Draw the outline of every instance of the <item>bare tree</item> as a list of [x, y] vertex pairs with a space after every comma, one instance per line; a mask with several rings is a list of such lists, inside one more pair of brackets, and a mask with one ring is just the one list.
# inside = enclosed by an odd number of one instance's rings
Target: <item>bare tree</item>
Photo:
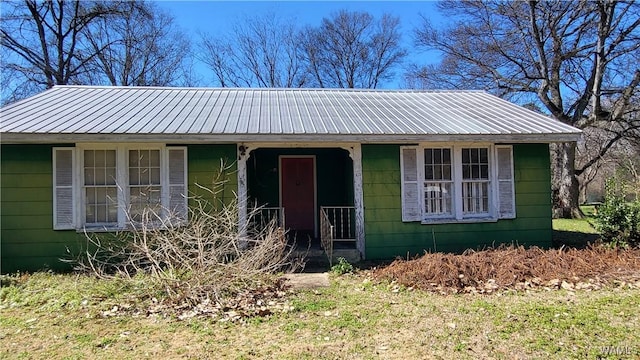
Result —
[[117, 3], [97, 1], [43, 1], [25, 0], [21, 2], [3, 2], [3, 14], [0, 29], [2, 47], [8, 50], [4, 66], [20, 74], [29, 82], [41, 88], [49, 88], [53, 86], [72, 83], [77, 76], [85, 71], [84, 65], [95, 55], [95, 51], [88, 51], [81, 43], [82, 31], [99, 18], [114, 14]]
[[298, 33], [292, 22], [281, 19], [272, 14], [261, 17], [248, 18], [244, 22], [236, 24], [232, 32], [226, 36], [215, 37], [208, 34], [201, 35], [201, 53], [198, 57], [212, 70], [219, 85], [223, 87], [231, 86], [264, 87], [303, 87], [307, 82], [307, 74], [304, 70], [304, 66], [298, 55]]
[[86, 83], [131, 86], [163, 86], [183, 84], [188, 71], [188, 57], [190, 53], [190, 43], [181, 31], [176, 28], [173, 18], [151, 3], [137, 0], [119, 4], [119, 16], [110, 18], [101, 18], [85, 28], [83, 34], [87, 43], [92, 50], [85, 65], [93, 71], [86, 72]]
[[627, 137], [639, 128], [638, 118], [631, 115], [633, 99], [638, 97], [640, 78], [638, 63], [640, 56], [640, 2], [599, 0], [572, 2], [550, 1], [509, 2], [497, 1], [446, 1], [438, 4], [441, 11], [449, 17], [459, 19], [451, 28], [437, 31], [425, 18], [423, 26], [415, 31], [417, 46], [439, 50], [445, 55], [438, 65], [414, 68], [409, 77], [428, 87], [473, 88], [485, 89], [498, 95], [526, 102], [536, 101], [550, 114], [560, 121], [580, 128], [597, 127], [611, 134], [601, 148], [582, 164], [576, 164], [576, 143], [557, 144], [554, 165], [554, 182], [552, 186], [555, 192], [554, 215], [562, 217], [581, 217], [578, 205], [578, 177], [599, 160], [616, 142]]
[[380, 19], [376, 20], [367, 12], [350, 12], [343, 10], [328, 18], [324, 18], [320, 26], [316, 28], [311, 27], [304, 30], [302, 38], [303, 55], [316, 86], [323, 87], [358, 88], [376, 88], [383, 82], [394, 77], [393, 69], [403, 61], [407, 53], [400, 45], [399, 19], [388, 14], [384, 14]]

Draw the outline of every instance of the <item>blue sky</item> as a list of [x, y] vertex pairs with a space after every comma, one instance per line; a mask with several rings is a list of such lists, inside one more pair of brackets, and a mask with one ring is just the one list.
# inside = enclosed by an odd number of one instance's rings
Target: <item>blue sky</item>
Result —
[[[191, 38], [196, 44], [199, 39], [198, 32], [227, 34], [234, 23], [241, 22], [244, 18], [267, 13], [276, 13], [287, 19], [291, 19], [301, 25], [318, 25], [323, 17], [327, 17], [333, 12], [343, 9], [354, 11], [366, 11], [378, 18], [384, 13], [389, 13], [400, 18], [404, 46], [411, 52], [406, 62], [426, 63], [438, 58], [432, 53], [416, 52], [413, 46], [413, 29], [421, 24], [420, 13], [427, 17], [435, 24], [444, 22], [437, 12], [435, 2], [429, 1], [158, 1], [157, 5], [166, 10], [175, 17], [177, 23]], [[210, 85], [211, 75], [204, 69], [198, 67], [204, 77], [205, 85]], [[398, 69], [395, 73], [400, 77], [402, 70]], [[398, 83], [389, 85], [385, 87], [397, 87]]]

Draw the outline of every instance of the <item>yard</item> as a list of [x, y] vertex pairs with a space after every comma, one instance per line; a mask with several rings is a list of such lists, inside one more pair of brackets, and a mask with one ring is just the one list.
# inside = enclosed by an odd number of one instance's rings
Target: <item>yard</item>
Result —
[[40, 358], [63, 359], [90, 358], [238, 358], [308, 359], [431, 358], [453, 359], [464, 358], [548, 358], [552, 359], [581, 358], [636, 359], [640, 354], [640, 282], [636, 280], [613, 281], [598, 289], [551, 289], [540, 287], [524, 291], [502, 290], [489, 295], [473, 294], [441, 294], [407, 288], [394, 283], [374, 281], [370, 271], [360, 271], [355, 274], [332, 275], [330, 287], [288, 292], [283, 310], [264, 317], [254, 317], [239, 321], [222, 321], [204, 317], [192, 317], [184, 319], [136, 309], [148, 309], [156, 300], [149, 296], [138, 296], [143, 289], [113, 280], [98, 280], [82, 275], [41, 273], [3, 278], [3, 286], [0, 290], [0, 358]]

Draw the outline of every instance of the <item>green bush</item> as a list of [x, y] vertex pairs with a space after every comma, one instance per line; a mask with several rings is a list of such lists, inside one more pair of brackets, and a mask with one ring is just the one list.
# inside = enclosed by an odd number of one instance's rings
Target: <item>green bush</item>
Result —
[[332, 266], [330, 271], [336, 274], [341, 275], [348, 273], [352, 273], [354, 269], [352, 264], [351, 264], [343, 257], [339, 257], [338, 259], [338, 263]]
[[635, 247], [640, 246], [640, 199], [633, 202], [625, 202], [626, 188], [626, 184], [618, 179], [612, 178], [606, 182], [605, 189], [605, 200], [598, 210], [596, 218], [596, 228], [600, 231], [603, 242], [616, 246], [626, 247], [628, 246]]

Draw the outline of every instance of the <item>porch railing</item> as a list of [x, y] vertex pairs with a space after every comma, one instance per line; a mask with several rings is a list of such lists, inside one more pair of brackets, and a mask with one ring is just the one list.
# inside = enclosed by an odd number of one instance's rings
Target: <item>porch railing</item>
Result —
[[262, 228], [268, 225], [272, 221], [276, 221], [277, 226], [284, 227], [285, 221], [285, 212], [283, 207], [261, 207], [254, 210], [252, 220], [253, 225]]
[[320, 221], [321, 243], [329, 260], [330, 266], [332, 266], [333, 250], [336, 242], [347, 243], [356, 243], [355, 224], [355, 208], [351, 206], [345, 206], [341, 207], [320, 207]]

